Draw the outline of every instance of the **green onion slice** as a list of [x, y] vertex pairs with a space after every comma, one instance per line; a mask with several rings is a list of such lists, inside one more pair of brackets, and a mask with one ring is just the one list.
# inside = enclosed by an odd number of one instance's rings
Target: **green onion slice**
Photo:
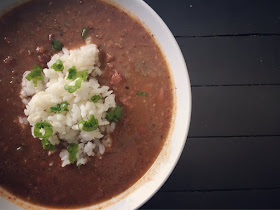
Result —
[[147, 97], [149, 95], [145, 92], [137, 91], [136, 95], [144, 96]]
[[110, 110], [106, 115], [106, 119], [110, 122], [117, 122], [121, 119], [122, 115], [122, 107], [118, 105], [116, 108]]
[[30, 81], [32, 80], [35, 88], [36, 86], [37, 88], [37, 81], [43, 80], [42, 71], [43, 69], [38, 66], [39, 65], [34, 65], [34, 70], [31, 70], [31, 71], [25, 78]]
[[83, 38], [84, 41], [86, 39], [89, 31], [89, 28], [83, 28], [81, 33], [81, 37]]
[[50, 67], [56, 71], [63, 71], [64, 69], [63, 62], [59, 59], [55, 60], [57, 61]]
[[74, 66], [73, 66], [68, 70], [68, 74], [67, 79], [70, 80], [74, 80], [78, 78], [82, 78], [85, 82], [87, 80], [88, 74], [88, 70], [81, 71], [77, 71], [76, 67]]
[[90, 117], [88, 121], [85, 121], [83, 120], [80, 122], [78, 124], [79, 129], [85, 131], [89, 132], [97, 129], [98, 127], [98, 121], [99, 120], [95, 119], [94, 115], [90, 115]]
[[79, 147], [78, 144], [74, 143], [71, 143], [68, 147], [67, 149], [69, 154], [69, 159], [70, 163], [75, 163], [73, 162], [77, 161], [77, 155]]
[[61, 51], [63, 47], [63, 45], [60, 41], [56, 40], [53, 40], [52, 43], [52, 49], [56, 51]]
[[43, 122], [37, 122], [34, 127], [34, 135], [38, 138], [47, 138], [51, 136], [52, 136], [53, 132], [53, 129], [51, 124], [45, 121]]
[[101, 96], [97, 95], [93, 95], [95, 96], [92, 96], [90, 100], [94, 103], [97, 103], [101, 98]]
[[56, 106], [50, 107], [50, 112], [55, 112], [60, 113], [64, 111], [69, 111], [68, 108], [69, 103], [66, 101], [59, 104], [54, 105]]
[[43, 148], [47, 150], [51, 151], [55, 150], [55, 146], [51, 144], [47, 138], [43, 138], [41, 141]]
[[68, 91], [69, 93], [73, 93], [80, 88], [81, 88], [81, 86], [83, 79], [82, 78], [78, 78], [75, 82], [75, 85], [74, 86], [68, 85], [66, 84], [64, 87], [64, 89]]

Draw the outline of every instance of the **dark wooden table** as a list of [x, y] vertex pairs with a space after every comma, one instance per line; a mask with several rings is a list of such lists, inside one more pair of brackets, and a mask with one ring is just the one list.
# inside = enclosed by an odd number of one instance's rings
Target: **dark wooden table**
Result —
[[169, 27], [180, 45], [186, 61], [191, 81], [193, 98], [193, 106], [191, 124], [188, 138], [183, 153], [177, 166], [168, 180], [156, 195], [141, 208], [280, 208], [280, 44], [280, 0], [262, 0], [258, 1], [238, 0], [145, 0], [149, 5], [159, 14]]

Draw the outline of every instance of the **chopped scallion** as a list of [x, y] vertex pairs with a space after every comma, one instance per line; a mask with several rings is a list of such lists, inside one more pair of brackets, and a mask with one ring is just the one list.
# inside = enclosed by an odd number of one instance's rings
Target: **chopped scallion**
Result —
[[81, 33], [81, 37], [83, 38], [84, 41], [86, 39], [89, 31], [89, 28], [83, 28]]
[[82, 78], [85, 82], [87, 80], [88, 74], [88, 70], [78, 71], [77, 70], [75, 66], [73, 66], [68, 70], [68, 74], [67, 79], [70, 80], [74, 80], [78, 78]]
[[43, 80], [42, 71], [43, 69], [38, 66], [39, 65], [34, 65], [34, 70], [31, 70], [30, 72], [25, 78], [30, 81], [32, 80], [35, 88], [36, 86], [37, 88], [37, 81]]
[[51, 136], [52, 136], [53, 132], [53, 128], [51, 124], [45, 121], [43, 122], [37, 122], [34, 127], [34, 135], [38, 138], [47, 138]]
[[59, 104], [54, 105], [56, 106], [50, 107], [50, 112], [55, 112], [60, 113], [64, 111], [69, 111], [68, 108], [69, 103], [66, 101]]
[[51, 151], [55, 150], [55, 146], [51, 144], [47, 138], [43, 138], [41, 141], [43, 148], [47, 150]]
[[82, 165], [82, 163], [80, 163], [77, 165], [78, 167], [79, 170]]
[[67, 150], [69, 154], [69, 159], [70, 163], [75, 163], [73, 162], [77, 161], [77, 155], [79, 147], [78, 144], [74, 143], [72, 143], [68, 146]]
[[78, 123], [79, 130], [80, 128], [81, 130], [89, 132], [97, 129], [98, 127], [98, 121], [99, 120], [95, 119], [94, 115], [90, 115], [90, 117], [88, 121], [86, 121], [82, 120], [81, 122]]
[[145, 92], [137, 91], [136, 95], [144, 96], [147, 97], [149, 95]]
[[59, 59], [55, 60], [57, 61], [50, 67], [56, 71], [63, 71], [64, 69], [63, 62]]
[[78, 78], [75, 82], [75, 85], [74, 86], [68, 85], [66, 84], [64, 87], [64, 89], [68, 91], [69, 93], [73, 93], [80, 88], [81, 88], [81, 86], [83, 79], [82, 78]]
[[97, 95], [93, 95], [95, 96], [92, 96], [90, 100], [94, 103], [97, 103], [101, 98], [101, 96]]
[[116, 108], [110, 110], [106, 115], [106, 119], [110, 122], [117, 122], [121, 119], [122, 115], [122, 108], [121, 106], [117, 106]]
[[60, 41], [56, 40], [53, 40], [52, 42], [52, 46], [53, 50], [60, 51], [62, 50], [63, 46], [63, 45]]

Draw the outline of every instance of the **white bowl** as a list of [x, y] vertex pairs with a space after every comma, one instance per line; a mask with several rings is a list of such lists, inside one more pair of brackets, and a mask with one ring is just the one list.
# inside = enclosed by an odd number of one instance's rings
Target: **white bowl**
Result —
[[[106, 0], [117, 5], [121, 8], [139, 19], [150, 31], [154, 36], [163, 53], [165, 56], [170, 68], [174, 83], [174, 94], [175, 100], [173, 126], [170, 130], [168, 139], [158, 157], [152, 166], [140, 180], [127, 190], [114, 198], [97, 205], [89, 207], [93, 209], [97, 208], [120, 209], [134, 209], [141, 206], [157, 192], [167, 179], [173, 170], [179, 158], [184, 147], [188, 132], [191, 114], [191, 91], [189, 78], [185, 62], [180, 49], [174, 37], [166, 25], [158, 15], [142, 0]], [[18, 206], [25, 208], [29, 207], [36, 208], [36, 206], [25, 202], [20, 199], [13, 200], [15, 197], [6, 192], [1, 192], [4, 197], [10, 196], [9, 201], [0, 197], [0, 209], [22, 209]], [[7, 8], [13, 3], [21, 1], [19, 0], [0, 0], [0, 11]]]

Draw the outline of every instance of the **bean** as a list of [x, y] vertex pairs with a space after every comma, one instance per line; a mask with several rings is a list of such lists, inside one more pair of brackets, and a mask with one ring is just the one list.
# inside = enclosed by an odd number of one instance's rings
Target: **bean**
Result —
[[44, 47], [40, 46], [39, 45], [36, 49], [37, 54], [41, 54], [45, 53], [46, 49]]
[[49, 41], [53, 41], [54, 37], [54, 35], [53, 34], [49, 34], [48, 37]]

